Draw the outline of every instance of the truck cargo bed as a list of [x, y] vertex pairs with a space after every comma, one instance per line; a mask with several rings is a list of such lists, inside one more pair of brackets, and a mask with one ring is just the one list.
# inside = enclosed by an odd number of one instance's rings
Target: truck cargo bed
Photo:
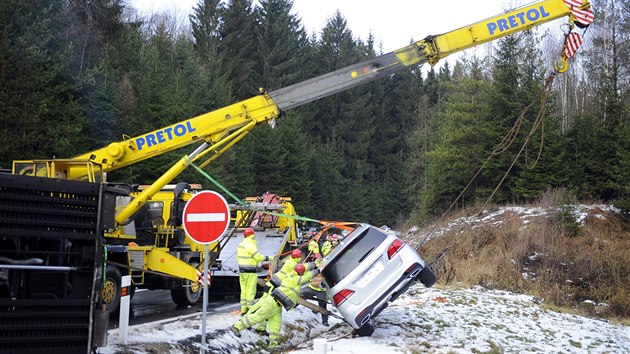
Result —
[[22, 354], [35, 353], [88, 353], [94, 348], [95, 327], [99, 318], [95, 310], [103, 264], [102, 227], [104, 222], [113, 223], [113, 204], [115, 197], [105, 194], [106, 185], [92, 183], [6, 174], [0, 174], [0, 346], [2, 353]]

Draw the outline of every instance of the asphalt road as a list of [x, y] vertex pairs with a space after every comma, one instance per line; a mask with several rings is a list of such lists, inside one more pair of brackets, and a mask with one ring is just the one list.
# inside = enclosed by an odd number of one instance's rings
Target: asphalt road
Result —
[[[170, 290], [137, 290], [134, 296], [130, 303], [130, 314], [129, 325], [135, 325], [202, 312], [203, 302], [201, 297], [195, 305], [185, 307], [176, 305], [171, 298]], [[208, 304], [208, 310], [230, 311], [238, 308], [239, 298], [234, 297], [220, 300], [209, 299]], [[109, 329], [113, 329], [118, 328], [119, 316], [117, 312], [109, 318]]]

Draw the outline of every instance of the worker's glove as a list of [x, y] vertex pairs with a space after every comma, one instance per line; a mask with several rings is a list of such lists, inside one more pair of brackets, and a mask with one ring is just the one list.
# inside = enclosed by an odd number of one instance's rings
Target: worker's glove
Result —
[[268, 293], [272, 288], [269, 283], [268, 281], [263, 288], [263, 293]]
[[321, 269], [319, 268], [316, 268], [310, 272], [313, 274], [313, 278], [314, 277], [320, 274], [321, 273]]
[[279, 287], [281, 285], [281, 281], [277, 274], [274, 274], [270, 279], [268, 283], [275, 287]]

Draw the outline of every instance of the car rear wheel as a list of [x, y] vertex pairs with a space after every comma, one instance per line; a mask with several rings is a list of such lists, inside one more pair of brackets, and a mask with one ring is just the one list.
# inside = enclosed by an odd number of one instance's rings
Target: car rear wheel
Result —
[[375, 329], [374, 328], [372, 324], [368, 322], [363, 325], [358, 329], [357, 328], [356, 332], [360, 337], [370, 337], [373, 333]]
[[430, 267], [426, 267], [418, 274], [417, 279], [424, 285], [428, 288], [433, 286], [436, 282], [437, 281], [436, 277]]

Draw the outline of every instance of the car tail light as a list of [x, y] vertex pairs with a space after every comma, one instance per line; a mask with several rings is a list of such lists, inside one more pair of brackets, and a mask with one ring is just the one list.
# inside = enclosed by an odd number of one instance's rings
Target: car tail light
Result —
[[402, 240], [398, 239], [395, 239], [389, 247], [387, 253], [390, 260], [394, 255], [398, 253], [400, 249], [402, 249], [405, 244]]
[[354, 292], [354, 291], [346, 289], [344, 289], [339, 292], [333, 296], [333, 302], [335, 306], [339, 306], [355, 293]]

